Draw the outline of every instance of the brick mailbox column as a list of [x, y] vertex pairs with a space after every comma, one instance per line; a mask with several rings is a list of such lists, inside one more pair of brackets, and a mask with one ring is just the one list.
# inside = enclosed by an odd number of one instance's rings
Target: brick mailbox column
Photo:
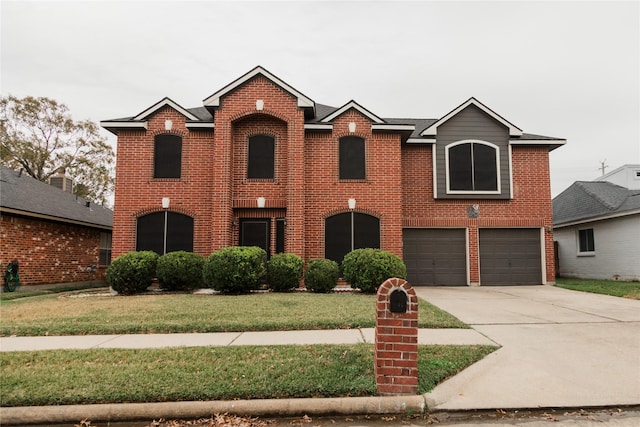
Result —
[[415, 292], [408, 282], [402, 279], [392, 278], [384, 282], [377, 291], [376, 310], [375, 345], [375, 354], [374, 358], [377, 392], [382, 395], [418, 394], [418, 370], [417, 366], [418, 350], [418, 304]]

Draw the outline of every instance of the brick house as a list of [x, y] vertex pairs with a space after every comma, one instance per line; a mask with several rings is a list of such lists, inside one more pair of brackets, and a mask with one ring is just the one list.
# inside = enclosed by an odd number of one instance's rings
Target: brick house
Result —
[[161, 253], [179, 248], [205, 254], [230, 245], [259, 245], [271, 254], [284, 251], [300, 255], [304, 259], [327, 258], [339, 261], [353, 248], [377, 247], [402, 256], [408, 268], [408, 280], [415, 285], [541, 284], [555, 281], [548, 153], [567, 141], [525, 133], [473, 97], [438, 119], [384, 119], [352, 100], [337, 108], [317, 103], [260, 66], [255, 68], [204, 99], [202, 107], [184, 108], [167, 97], [134, 116], [100, 122], [102, 126], [118, 136], [113, 246], [114, 257], [132, 250], [151, 249]]
[[51, 178], [51, 185], [37, 180], [21, 172], [0, 165], [0, 251], [0, 262], [3, 272], [9, 262], [17, 258], [20, 267], [19, 272], [22, 285], [54, 284], [59, 283], [92, 281], [102, 279], [106, 268], [111, 258], [111, 235], [113, 216], [112, 211], [71, 194], [72, 180], [64, 176], [58, 175]]

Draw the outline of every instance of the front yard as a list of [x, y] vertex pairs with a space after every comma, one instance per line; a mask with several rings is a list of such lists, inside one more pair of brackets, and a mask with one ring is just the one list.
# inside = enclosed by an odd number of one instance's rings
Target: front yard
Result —
[[630, 282], [606, 280], [593, 280], [585, 279], [563, 278], [558, 278], [557, 281], [556, 286], [567, 289], [608, 295], [627, 298], [640, 300], [640, 282]]

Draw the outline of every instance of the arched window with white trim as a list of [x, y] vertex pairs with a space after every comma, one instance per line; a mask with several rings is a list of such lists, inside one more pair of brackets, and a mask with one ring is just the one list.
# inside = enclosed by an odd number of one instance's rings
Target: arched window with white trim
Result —
[[476, 193], [481, 194], [500, 194], [500, 170], [499, 163], [500, 155], [498, 146], [484, 141], [473, 140], [453, 143], [446, 146], [445, 153], [447, 172], [447, 193], [454, 194]]

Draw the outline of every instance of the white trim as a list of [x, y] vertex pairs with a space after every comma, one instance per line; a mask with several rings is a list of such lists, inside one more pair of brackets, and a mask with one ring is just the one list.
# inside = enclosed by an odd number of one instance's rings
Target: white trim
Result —
[[[466, 140], [457, 141], [444, 146], [445, 154], [445, 164], [446, 194], [457, 195], [490, 195], [501, 194], [501, 182], [500, 159], [500, 147], [492, 143], [486, 141], [475, 139], [468, 139]], [[450, 190], [450, 184], [449, 157], [449, 148], [465, 144], [473, 144], [475, 143], [489, 146], [495, 149], [496, 167], [497, 190], [485, 191], [463, 190]]]
[[133, 118], [133, 120], [142, 120], [148, 117], [157, 111], [165, 106], [169, 106], [190, 120], [199, 120], [199, 118], [188, 111], [167, 97], [166, 97], [155, 104], [142, 112]]
[[332, 130], [333, 128], [333, 124], [318, 124], [314, 123], [312, 124], [304, 124], [304, 130]]
[[352, 108], [356, 110], [366, 117], [374, 122], [379, 124], [384, 123], [384, 120], [367, 110], [356, 102], [352, 100], [347, 103], [338, 109], [321, 120], [321, 122], [325, 123], [330, 122]]
[[141, 128], [146, 130], [148, 127], [148, 121], [139, 121], [135, 122], [131, 121], [127, 122], [113, 121], [101, 121], [100, 126], [104, 128], [126, 128], [141, 129]]
[[467, 282], [467, 286], [471, 286], [470, 275], [470, 258], [469, 237], [469, 227], [465, 227], [465, 236], [466, 242], [465, 246], [466, 258], [466, 270]]
[[554, 229], [559, 228], [557, 229], [568, 227], [594, 222], [628, 216], [636, 214], [640, 214], [640, 209], [635, 209], [637, 210], [633, 210], [617, 213], [607, 215], [588, 218], [577, 220], [571, 222], [558, 224], [559, 225], [553, 225]]
[[[583, 228], [578, 227], [573, 231], [575, 231], [576, 251], [576, 256], [580, 257], [591, 256], [596, 256], [595, 243], [595, 238], [596, 236], [595, 229], [592, 225], [591, 227], [581, 227]], [[580, 251], [580, 231], [584, 230], [591, 230], [592, 233], [594, 250], [592, 251]]]
[[214, 123], [210, 122], [186, 122], [185, 125], [188, 128], [198, 128], [213, 129], [214, 127]]
[[437, 149], [436, 151], [437, 145], [433, 143], [432, 148], [432, 160], [433, 182], [433, 195], [434, 199], [437, 199], [437, 163], [436, 159]]
[[521, 136], [523, 131], [487, 107], [475, 98], [471, 97], [471, 98], [434, 123], [419, 134], [422, 136], [433, 136], [437, 135], [437, 128], [464, 109], [470, 105], [474, 105], [480, 109], [488, 115], [508, 128], [510, 136]]
[[434, 138], [410, 138], [405, 142], [410, 143], [425, 143], [434, 144], [436, 143], [436, 139]]
[[567, 144], [567, 139], [528, 139], [524, 140], [514, 139], [510, 139], [509, 142], [510, 145], [558, 145], [558, 146]]
[[415, 125], [390, 124], [371, 124], [372, 130], [385, 130], [406, 131], [411, 131], [415, 130]]
[[298, 107], [315, 107], [315, 102], [281, 80], [260, 66], [258, 66], [247, 73], [224, 87], [218, 91], [203, 100], [204, 106], [211, 107], [220, 107], [220, 98], [243, 84], [259, 74], [263, 76], [277, 85], [297, 98]]
[[514, 199], [513, 177], [512, 158], [512, 150], [511, 145], [508, 146], [509, 168], [509, 181], [510, 179], [509, 185], [510, 195], [510, 199]]
[[541, 272], [542, 284], [546, 285], [548, 284], [547, 280], [546, 269], [546, 246], [545, 231], [544, 227], [540, 227], [540, 235], [541, 257]]

